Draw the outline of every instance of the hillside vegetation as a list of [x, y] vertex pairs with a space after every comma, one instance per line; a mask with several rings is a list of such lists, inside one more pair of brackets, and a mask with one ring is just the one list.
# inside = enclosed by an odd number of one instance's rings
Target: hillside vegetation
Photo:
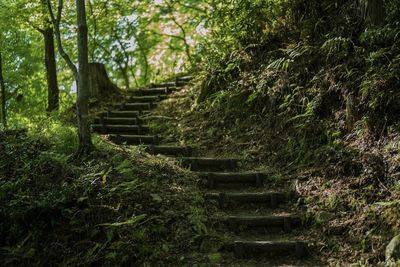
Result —
[[[319, 248], [328, 262], [335, 264], [355, 263], [374, 266], [385, 259], [384, 251], [387, 244], [400, 230], [399, 127], [400, 87], [400, 39], [399, 8], [395, 1], [385, 1], [386, 19], [379, 24], [370, 24], [360, 16], [360, 7], [351, 1], [261, 1], [235, 2], [219, 9], [217, 19], [220, 26], [212, 34], [196, 88], [183, 93], [181, 98], [163, 106], [164, 114], [173, 114], [179, 123], [162, 128], [184, 144], [195, 144], [207, 154], [239, 156], [247, 161], [249, 170], [252, 165], [271, 172], [272, 177], [297, 181], [296, 189], [304, 201], [313, 225]], [[229, 14], [241, 14], [233, 17]]]
[[[381, 266], [385, 264], [385, 247], [400, 231], [400, 79], [400, 5], [397, 0], [307, 0], [231, 0], [165, 0], [149, 1], [107, 0], [91, 1], [86, 2], [88, 29], [87, 56], [91, 62], [104, 63], [112, 81], [126, 92], [173, 77], [178, 73], [191, 73], [195, 78], [192, 83], [161, 104], [149, 126], [156, 133], [163, 134], [166, 142], [193, 146], [205, 155], [234, 157], [243, 160], [245, 168], [266, 171], [272, 178], [293, 184], [300, 198], [297, 205], [306, 210], [316, 254], [329, 265]], [[63, 10], [57, 10], [64, 1], [21, 1], [7, 0], [0, 3], [0, 75], [2, 123], [0, 136], [0, 266], [85, 265], [193, 266], [211, 263], [198, 250], [202, 238], [207, 232], [207, 213], [197, 177], [168, 157], [149, 155], [142, 146], [117, 146], [99, 135], [93, 135], [93, 150], [85, 156], [74, 154], [78, 145], [77, 131], [75, 81], [80, 81], [67, 66], [76, 64], [78, 57], [75, 39], [77, 34], [76, 9], [71, 1], [65, 1]], [[60, 15], [58, 29], [65, 51], [54, 46], [57, 105], [50, 108], [49, 74], [43, 41], [44, 30], [58, 30], [49, 11], [52, 6], [56, 15]], [[96, 99], [92, 96], [85, 104], [95, 110], [110, 106], [124, 97]], [[70, 55], [71, 64], [64, 62], [62, 51]]]
[[65, 143], [75, 140], [75, 133], [73, 129], [49, 122], [53, 127], [28, 135], [23, 131], [8, 131], [0, 134], [0, 178], [0, 222], [0, 266], [26, 266], [61, 265], [65, 266], [112, 265], [140, 265], [147, 266], [168, 265], [190, 265], [202, 258], [195, 254], [199, 236], [205, 232], [205, 215], [202, 207], [203, 201], [195, 182], [195, 177], [187, 171], [180, 168], [170, 159], [150, 156], [137, 148], [122, 148], [100, 139], [96, 141], [97, 150], [87, 159], [77, 161], [70, 157], [75, 147]]

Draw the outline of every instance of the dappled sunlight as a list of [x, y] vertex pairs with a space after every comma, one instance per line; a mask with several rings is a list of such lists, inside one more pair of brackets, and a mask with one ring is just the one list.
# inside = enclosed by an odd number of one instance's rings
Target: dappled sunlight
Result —
[[0, 0], [0, 237], [0, 266], [300, 266], [400, 266], [400, 92], [400, 5], [398, 0], [321, 1], [253, 0], [240, 1], [162, 0], [91, 0], [61, 1]]

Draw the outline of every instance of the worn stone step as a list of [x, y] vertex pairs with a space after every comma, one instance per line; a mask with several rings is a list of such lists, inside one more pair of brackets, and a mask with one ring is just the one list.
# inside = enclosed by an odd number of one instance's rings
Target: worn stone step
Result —
[[222, 222], [226, 224], [229, 228], [236, 232], [240, 228], [271, 228], [273, 229], [278, 228], [286, 232], [290, 232], [294, 228], [298, 227], [303, 223], [300, 217], [296, 215], [267, 215], [263, 216], [228, 216], [222, 219]]
[[134, 95], [139, 96], [154, 96], [165, 95], [171, 93], [173, 90], [169, 88], [163, 87], [164, 88], [160, 88], [142, 89], [136, 90], [132, 92]]
[[243, 259], [248, 258], [246, 259], [252, 258], [257, 256], [261, 256], [275, 258], [281, 257], [282, 258], [286, 258], [289, 256], [294, 256], [301, 259], [307, 257], [309, 254], [309, 249], [307, 241], [245, 241], [237, 240], [227, 243], [224, 248], [229, 251], [233, 251], [236, 258]]
[[172, 82], [164, 82], [156, 84], [151, 84], [150, 87], [153, 88], [167, 87], [168, 88], [172, 87], [176, 87], [176, 82], [170, 81]]
[[177, 91], [179, 88], [175, 86], [167, 86], [157, 85], [153, 85], [146, 89], [142, 89], [144, 90], [148, 90], [163, 89], [163, 90], [167, 89], [167, 92], [170, 93]]
[[188, 167], [193, 171], [197, 171], [218, 170], [228, 170], [235, 169], [238, 165], [238, 160], [236, 159], [231, 159], [209, 158], [187, 157], [184, 157], [179, 158], [179, 159], [184, 166]]
[[145, 114], [145, 112], [141, 111], [106, 111], [98, 114], [98, 117], [109, 118], [136, 118], [141, 115]]
[[187, 76], [179, 77], [178, 76], [177, 81], [179, 81], [188, 82], [192, 80], [194, 77], [190, 75]]
[[167, 98], [167, 96], [165, 95], [160, 95], [156, 96], [134, 96], [129, 98], [127, 102], [128, 103], [149, 103], [158, 102]]
[[98, 133], [105, 134], [142, 134], [148, 131], [148, 128], [144, 126], [138, 125], [113, 125], [97, 124], [93, 124], [92, 127], [93, 131]]
[[182, 87], [188, 84], [189, 82], [190, 81], [178, 80], [176, 83], [176, 87]]
[[139, 125], [141, 122], [142, 121], [138, 118], [129, 118], [107, 117], [98, 117], [94, 119], [94, 123], [96, 124], [115, 125]]
[[263, 185], [265, 177], [263, 173], [255, 172], [200, 172], [199, 175], [204, 181], [206, 186], [210, 188], [222, 187], [227, 186], [237, 186], [241, 187], [246, 186], [253, 186], [260, 187]]
[[114, 108], [123, 111], [147, 111], [152, 109], [157, 106], [157, 104], [152, 102], [153, 103], [126, 103], [118, 104], [114, 105]]
[[170, 146], [146, 146], [146, 148], [145, 148], [148, 153], [155, 155], [157, 154], [161, 154], [169, 156], [184, 156], [188, 157], [192, 155], [192, 148], [190, 147]]
[[281, 192], [264, 192], [260, 193], [207, 193], [204, 198], [217, 201], [221, 207], [225, 207], [233, 202], [235, 205], [240, 204], [262, 204], [267, 207], [276, 208], [280, 204], [286, 202], [288, 199], [288, 194]]
[[127, 135], [111, 134], [113, 135], [109, 135], [109, 139], [117, 144], [137, 145], [141, 144], [146, 145], [157, 145], [159, 142], [159, 137], [156, 135]]

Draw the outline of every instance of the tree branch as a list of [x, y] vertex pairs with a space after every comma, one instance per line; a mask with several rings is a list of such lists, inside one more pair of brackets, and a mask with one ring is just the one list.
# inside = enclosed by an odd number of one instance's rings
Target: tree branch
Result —
[[65, 51], [62, 44], [60, 30], [60, 25], [62, 14], [63, 4], [63, 0], [59, 0], [58, 3], [57, 13], [57, 17], [55, 17], [53, 11], [50, 0], [47, 0], [47, 5], [49, 12], [51, 20], [53, 24], [54, 29], [57, 43], [57, 47], [60, 54], [66, 62], [68, 66], [71, 70], [73, 73], [75, 80], [78, 81], [78, 72], [77, 68], [72, 61], [69, 56]]

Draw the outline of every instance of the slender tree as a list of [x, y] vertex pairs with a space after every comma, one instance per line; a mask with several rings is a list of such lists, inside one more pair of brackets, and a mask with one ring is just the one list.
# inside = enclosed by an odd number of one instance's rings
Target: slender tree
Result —
[[48, 24], [41, 32], [44, 38], [45, 54], [45, 62], [47, 82], [48, 92], [48, 101], [47, 112], [51, 112], [59, 109], [59, 90], [57, 76], [56, 58], [55, 53], [54, 36], [54, 32], [52, 27]]
[[78, 49], [78, 60], [79, 70], [74, 64], [64, 49], [62, 43], [60, 30], [60, 26], [63, 7], [63, 0], [58, 1], [57, 15], [55, 16], [53, 12], [50, 0], [47, 0], [47, 4], [51, 20], [52, 21], [56, 38], [58, 50], [61, 56], [62, 56], [73, 73], [76, 81], [78, 90], [77, 89], [78, 94], [76, 106], [77, 107], [78, 129], [78, 134], [79, 146], [76, 155], [79, 157], [84, 156], [89, 154], [93, 148], [89, 123], [89, 98], [90, 94], [89, 81], [88, 42], [88, 30], [86, 16], [85, 0], [76, 0], [77, 25], [78, 29], [78, 39], [77, 43]]
[[77, 107], [78, 127], [79, 145], [77, 155], [87, 155], [92, 149], [91, 134], [89, 124], [89, 117], [88, 119], [89, 111], [89, 73], [88, 50], [88, 30], [86, 18], [85, 0], [76, 0], [77, 19], [78, 31], [78, 61], [79, 65], [78, 76], [78, 90]]
[[63, 0], [59, 0], [58, 3], [57, 12], [56, 16], [54, 15], [52, 7], [51, 2], [50, 0], [47, 0], [47, 4], [51, 21], [53, 25], [58, 51], [61, 56], [65, 61], [68, 66], [72, 72], [76, 81], [78, 81], [78, 70], [72, 61], [67, 53], [66, 53], [62, 44], [60, 29], [61, 18], [62, 14], [63, 6]]
[[51, 112], [59, 109], [59, 90], [57, 76], [57, 69], [55, 49], [54, 33], [54, 29], [51, 21], [50, 20], [49, 9], [48, 11], [46, 0], [41, 0], [42, 13], [44, 14], [44, 25], [42, 29], [38, 29], [42, 34], [44, 39], [45, 59], [46, 74], [48, 91], [48, 100], [47, 111]]
[[1, 116], [3, 127], [6, 128], [7, 126], [6, 106], [6, 95], [5, 84], [3, 74], [2, 63], [2, 53], [0, 50], [0, 78], [1, 96]]
[[366, 26], [371, 25], [375, 26], [379, 26], [383, 24], [385, 20], [385, 16], [384, 1], [382, 0], [362, 0], [360, 1], [361, 7], [361, 13], [363, 18], [366, 25]]
[[[49, 17], [46, 0], [41, 0], [36, 3], [26, 0], [20, 0], [16, 2], [10, 1], [3, 6], [3, 8], [8, 10], [9, 14], [17, 19], [20, 28], [23, 24], [38, 31], [43, 35], [44, 47], [44, 64], [46, 69], [46, 73], [48, 97], [47, 111], [59, 110], [59, 91], [57, 75], [56, 60], [54, 45], [54, 38], [53, 29]], [[31, 12], [38, 13], [33, 17]]]

